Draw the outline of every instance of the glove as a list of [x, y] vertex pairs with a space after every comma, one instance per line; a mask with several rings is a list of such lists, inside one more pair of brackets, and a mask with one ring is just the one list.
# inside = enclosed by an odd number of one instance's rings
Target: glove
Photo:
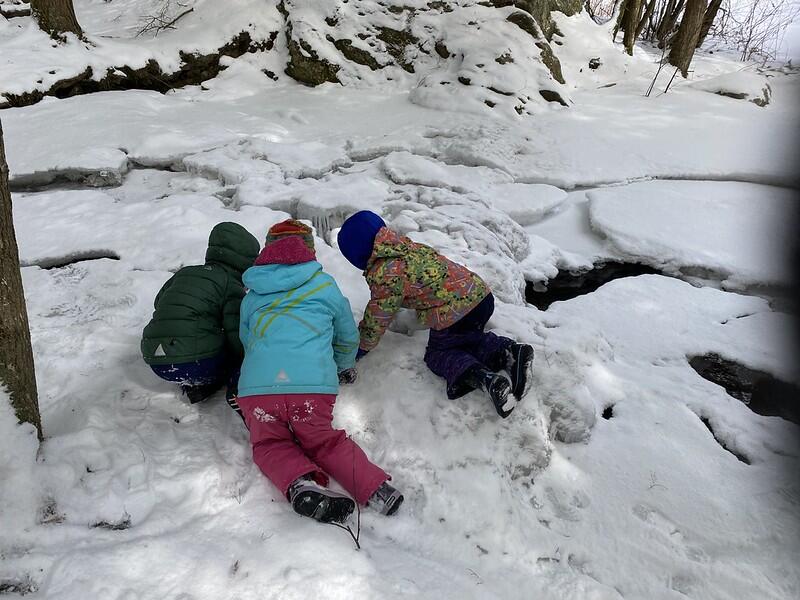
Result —
[[357, 352], [355, 360], [358, 361], [362, 358], [367, 355], [368, 351], [359, 348]]
[[338, 373], [338, 379], [340, 384], [352, 384], [356, 382], [357, 376], [357, 371], [354, 367], [352, 368], [346, 369]]

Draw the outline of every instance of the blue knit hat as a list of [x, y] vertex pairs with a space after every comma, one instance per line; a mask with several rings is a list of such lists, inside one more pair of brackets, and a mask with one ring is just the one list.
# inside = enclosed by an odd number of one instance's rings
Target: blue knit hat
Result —
[[340, 251], [351, 264], [363, 271], [366, 267], [373, 250], [374, 240], [379, 230], [387, 225], [380, 216], [370, 211], [364, 210], [349, 217], [342, 225], [337, 238]]

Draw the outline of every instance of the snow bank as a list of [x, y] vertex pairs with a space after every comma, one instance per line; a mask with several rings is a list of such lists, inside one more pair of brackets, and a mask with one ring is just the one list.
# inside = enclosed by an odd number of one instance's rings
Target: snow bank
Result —
[[750, 101], [758, 106], [763, 107], [770, 103], [772, 92], [765, 76], [743, 70], [725, 74], [689, 84], [692, 88], [736, 99], [742, 99]]
[[792, 190], [742, 183], [657, 181], [589, 191], [591, 226], [607, 237], [618, 250], [636, 260], [681, 271], [686, 275], [703, 274], [722, 280], [724, 285], [735, 288], [751, 285], [792, 285], [794, 271], [788, 257], [796, 239], [796, 194]]
[[617, 20], [611, 18], [606, 23], [599, 25], [584, 11], [570, 16], [556, 12], [551, 16], [562, 35], [556, 37], [555, 49], [559, 57], [568, 89], [595, 89], [610, 85], [625, 85], [635, 77], [655, 73], [657, 56], [651, 56], [640, 46], [635, 46], [633, 57], [627, 54], [619, 40], [615, 44], [611, 37]]
[[135, 35], [147, 20], [146, 16], [156, 14], [163, 3], [159, 0], [116, 0], [112, 3], [101, 0], [75, 0], [76, 15], [88, 39], [83, 41], [70, 34], [65, 43], [56, 43], [40, 29], [32, 17], [0, 19], [0, 48], [5, 62], [0, 82], [0, 94], [19, 95], [48, 90], [57, 82], [77, 77], [90, 68], [93, 80], [100, 80], [114, 67], [127, 66], [138, 70], [153, 61], [166, 73], [177, 71], [182, 63], [181, 54], [213, 54], [241, 32], [247, 32], [254, 43], [266, 43], [273, 31], [280, 29], [281, 19], [273, 3], [265, 3], [260, 0], [233, 0], [223, 4], [212, 0], [194, 0], [173, 8], [173, 18], [186, 7], [194, 9], [179, 21], [179, 25], [154, 37], [152, 33], [139, 38]]
[[4, 388], [0, 385], [0, 464], [0, 480], [4, 481], [0, 489], [0, 520], [3, 524], [3, 546], [19, 543], [18, 537], [33, 529], [41, 516], [37, 513], [42, 507], [42, 493], [39, 481], [36, 476], [39, 468], [36, 461], [39, 444], [35, 427], [29, 424], [20, 424], [12, 409], [9, 396]]

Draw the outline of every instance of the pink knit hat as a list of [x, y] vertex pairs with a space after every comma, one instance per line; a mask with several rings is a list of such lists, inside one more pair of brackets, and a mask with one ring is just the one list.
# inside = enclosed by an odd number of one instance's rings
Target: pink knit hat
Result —
[[278, 264], [292, 265], [316, 260], [314, 249], [313, 234], [311, 229], [302, 223], [293, 219], [289, 219], [271, 227], [267, 235], [265, 246], [255, 261], [255, 265]]

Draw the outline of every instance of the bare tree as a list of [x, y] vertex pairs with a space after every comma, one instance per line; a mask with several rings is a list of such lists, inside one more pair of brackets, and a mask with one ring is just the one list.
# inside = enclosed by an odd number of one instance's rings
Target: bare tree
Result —
[[707, 0], [688, 0], [680, 26], [672, 42], [670, 52], [668, 56], [668, 62], [679, 69], [683, 77], [687, 77], [689, 66], [694, 55], [707, 6]]
[[697, 47], [700, 47], [705, 40], [708, 34], [722, 4], [722, 0], [711, 0], [711, 2], [706, 10], [697, 43]]
[[54, 38], [58, 39], [62, 38], [65, 33], [72, 33], [80, 37], [84, 35], [76, 17], [72, 0], [30, 0], [32, 12], [38, 23], [41, 29], [48, 33]]
[[18, 250], [13, 224], [12, 203], [8, 185], [9, 172], [5, 156], [2, 126], [0, 121], [0, 315], [0, 384], [7, 388], [15, 414], [20, 421], [33, 424], [37, 429], [39, 439], [42, 440], [42, 432], [28, 319], [20, 270]]
[[641, 0], [625, 0], [622, 10], [621, 19], [621, 27], [624, 33], [623, 42], [626, 51], [629, 55], [633, 55], [633, 47], [636, 40], [636, 33], [641, 14], [643, 4]]

